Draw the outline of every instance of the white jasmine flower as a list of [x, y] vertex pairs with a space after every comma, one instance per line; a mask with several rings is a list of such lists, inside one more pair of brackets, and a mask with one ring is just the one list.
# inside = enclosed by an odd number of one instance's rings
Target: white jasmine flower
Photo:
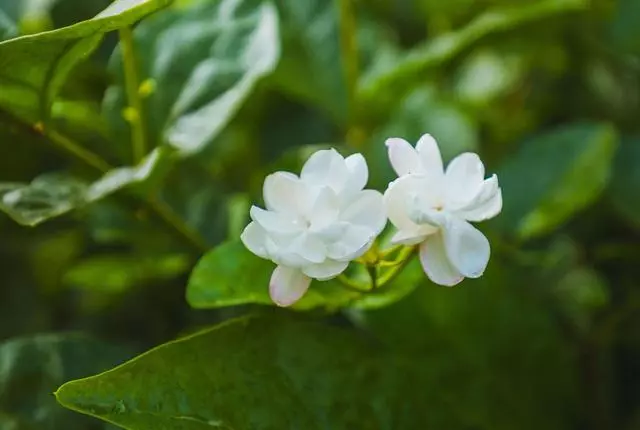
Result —
[[420, 244], [420, 259], [425, 272], [432, 281], [440, 285], [453, 286], [466, 277], [477, 278], [483, 274], [490, 256], [490, 246], [486, 237], [468, 222], [482, 221], [496, 216], [502, 209], [502, 197], [496, 174], [485, 180], [485, 167], [476, 153], [464, 153], [451, 160], [445, 171], [437, 143], [432, 136], [425, 134], [420, 139], [415, 148], [403, 139], [391, 138], [386, 141], [390, 161], [399, 178], [391, 183], [385, 193], [384, 199], [389, 219], [398, 230], [391, 242], [398, 244], [413, 245]]
[[318, 151], [309, 158], [302, 169], [300, 177], [288, 172], [276, 172], [265, 179], [263, 191], [266, 210], [253, 206], [250, 211], [252, 221], [242, 233], [241, 240], [250, 251], [277, 264], [270, 281], [270, 296], [275, 303], [281, 306], [288, 306], [300, 299], [307, 290], [312, 279], [327, 280], [337, 276], [346, 269], [350, 261], [364, 254], [387, 223], [381, 192], [363, 189], [368, 179], [368, 169], [362, 154], [354, 154], [345, 159], [335, 149]]

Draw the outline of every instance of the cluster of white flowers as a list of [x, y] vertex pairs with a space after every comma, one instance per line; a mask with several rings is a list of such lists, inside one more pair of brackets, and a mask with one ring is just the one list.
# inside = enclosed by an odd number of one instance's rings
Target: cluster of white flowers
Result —
[[452, 160], [445, 170], [437, 144], [431, 135], [424, 134], [414, 148], [404, 139], [390, 138], [386, 143], [391, 164], [398, 175], [397, 179], [390, 183], [384, 195], [376, 191], [364, 189], [368, 179], [368, 167], [362, 155], [357, 153], [344, 159], [335, 149], [317, 151], [308, 159], [299, 176], [286, 172], [277, 172], [268, 176], [264, 183], [263, 193], [266, 210], [253, 206], [250, 212], [252, 221], [241, 235], [242, 241], [251, 252], [277, 264], [270, 281], [269, 289], [272, 300], [280, 306], [289, 306], [301, 298], [308, 289], [312, 279], [327, 280], [340, 275], [351, 261], [366, 253], [384, 228], [388, 218], [398, 231], [392, 238], [392, 243], [419, 247], [421, 263], [427, 276], [436, 284], [453, 286], [466, 277], [476, 278], [482, 275], [488, 263], [490, 252], [489, 242], [483, 234], [469, 223], [488, 219], [498, 214], [502, 207], [502, 198], [496, 175], [485, 180], [484, 166], [476, 154], [464, 153]]

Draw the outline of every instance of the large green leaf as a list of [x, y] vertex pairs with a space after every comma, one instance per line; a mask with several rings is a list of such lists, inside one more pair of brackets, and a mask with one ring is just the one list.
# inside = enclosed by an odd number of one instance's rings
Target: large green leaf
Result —
[[[269, 281], [275, 265], [269, 261], [260, 258], [249, 252], [240, 241], [232, 241], [217, 247], [203, 256], [192, 272], [187, 289], [187, 300], [193, 308], [214, 308], [244, 304], [273, 304], [268, 292]], [[321, 282], [313, 281], [309, 290], [300, 301], [294, 305], [294, 309], [305, 310], [316, 308], [337, 309], [342, 307], [373, 308], [383, 306], [400, 299], [414, 289], [425, 278], [417, 261], [405, 270], [396, 280], [377, 291], [366, 293], [351, 290], [335, 280]]]
[[[51, 394], [61, 384], [69, 380], [87, 376], [93, 373], [103, 371], [125, 360], [128, 356], [121, 349], [77, 334], [40, 335], [10, 340], [0, 344], [0, 420], [0, 427], [4, 429], [39, 429], [43, 430], [96, 429], [105, 428], [99, 424], [70, 413], [59, 406]], [[15, 423], [16, 427], [11, 427], [11, 423]]]
[[481, 14], [465, 27], [459, 30], [438, 36], [413, 48], [396, 61], [372, 67], [367, 75], [363, 77], [360, 87], [361, 95], [367, 99], [374, 98], [380, 91], [394, 93], [394, 88], [412, 83], [428, 70], [443, 65], [480, 40], [488, 36], [509, 31], [519, 27], [533, 23], [538, 23], [542, 24], [551, 17], [570, 12], [586, 10], [589, 6], [589, 0], [541, 0], [525, 6], [513, 5], [491, 9]]
[[356, 333], [280, 316], [264, 316], [239, 319], [159, 347], [117, 368], [99, 375], [65, 384], [56, 393], [57, 400], [66, 407], [112, 422], [131, 430], [208, 429], [330, 429], [334, 430], [347, 429], [455, 429], [456, 415], [439, 393], [435, 378], [424, 377], [421, 366], [405, 358], [391, 355], [374, 347]]
[[636, 225], [640, 227], [640, 138], [627, 138], [622, 141], [615, 161], [612, 178], [610, 193], [615, 208], [625, 217]]
[[169, 159], [169, 150], [159, 148], [150, 153], [138, 166], [116, 168], [106, 173], [102, 178], [91, 184], [63, 174], [46, 174], [34, 179], [30, 184], [16, 183], [0, 183], [0, 210], [6, 213], [17, 222], [23, 225], [34, 226], [54, 217], [62, 215], [76, 208], [81, 207], [99, 200], [121, 189], [131, 185], [143, 183], [152, 177], [157, 169]]
[[611, 166], [617, 145], [616, 131], [610, 126], [596, 123], [576, 123], [536, 136], [525, 142], [520, 151], [510, 158], [498, 173], [503, 193], [504, 206], [501, 216], [495, 220], [497, 226], [510, 233], [514, 233], [523, 238], [529, 238], [547, 233], [596, 200], [607, 185]]
[[[141, 79], [153, 79], [156, 89], [147, 99], [145, 114], [149, 133], [155, 141], [169, 143], [185, 154], [197, 152], [214, 139], [235, 115], [261, 78], [271, 73], [278, 62], [280, 50], [276, 7], [267, 1], [257, 4], [252, 0], [222, 0], [218, 1], [198, 1], [183, 8], [169, 9], [142, 23], [135, 31], [136, 54], [139, 58]], [[121, 132], [122, 138], [126, 139], [127, 126], [121, 115], [126, 102], [120, 52], [116, 52], [112, 62], [114, 72], [118, 78], [116, 85], [109, 88], [105, 97], [104, 110], [114, 127]]]
[[168, 4], [171, 0], [117, 0], [91, 20], [84, 21], [61, 29], [11, 39], [0, 43], [0, 108], [8, 110], [25, 120], [33, 122], [47, 120], [51, 103], [70, 72], [78, 63], [96, 49], [106, 32], [130, 25], [146, 15]]

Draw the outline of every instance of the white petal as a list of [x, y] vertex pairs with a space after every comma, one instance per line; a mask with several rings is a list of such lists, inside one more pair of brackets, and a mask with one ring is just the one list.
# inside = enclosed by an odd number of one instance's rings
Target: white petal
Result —
[[477, 154], [473, 153], [463, 153], [452, 160], [446, 170], [446, 205], [448, 210], [456, 210], [468, 204], [478, 195], [483, 184], [485, 171], [484, 166]]
[[362, 154], [358, 153], [351, 155], [344, 160], [350, 177], [347, 183], [348, 188], [354, 192], [362, 190], [365, 186], [368, 180], [368, 168], [365, 160]]
[[270, 297], [278, 306], [290, 306], [300, 299], [308, 289], [311, 281], [311, 279], [303, 274], [301, 270], [278, 265], [272, 274], [269, 287]]
[[325, 262], [317, 264], [308, 265], [302, 268], [303, 273], [308, 276], [322, 281], [334, 278], [344, 271], [348, 265], [348, 261], [341, 262], [332, 260], [326, 260]]
[[276, 172], [266, 177], [263, 187], [263, 194], [266, 207], [268, 210], [293, 214], [299, 213], [300, 209], [301, 198], [303, 193], [303, 188], [299, 178], [294, 174], [287, 172]]
[[301, 173], [300, 178], [308, 184], [319, 187], [324, 186], [330, 186], [337, 192], [342, 191], [350, 176], [344, 158], [334, 149], [320, 150], [311, 155], [303, 167]]
[[464, 279], [463, 275], [452, 265], [447, 256], [444, 248], [443, 239], [441, 234], [434, 234], [424, 241], [420, 247], [420, 261], [425, 272], [430, 280], [437, 284], [445, 286], [454, 286]]
[[266, 231], [255, 222], [251, 222], [244, 230], [241, 234], [240, 238], [249, 251], [262, 258], [268, 259], [268, 253], [266, 247]]
[[390, 183], [384, 194], [383, 198], [388, 218], [395, 227], [400, 230], [414, 230], [418, 227], [409, 217], [409, 205], [411, 200], [417, 193], [421, 185], [419, 179], [414, 176], [403, 176]]
[[291, 252], [298, 254], [300, 256], [309, 262], [316, 263], [320, 263], [326, 260], [327, 249], [324, 243], [317, 236], [305, 232], [296, 238], [296, 239], [291, 245]]
[[477, 278], [482, 275], [488, 263], [490, 255], [490, 245], [487, 239], [480, 231], [464, 220], [453, 217], [451, 217], [447, 225], [443, 230], [443, 234], [446, 253], [453, 266], [466, 277], [473, 278]]
[[416, 145], [416, 151], [417, 151], [425, 173], [429, 175], [436, 175], [440, 177], [444, 174], [442, 158], [436, 140], [429, 134], [424, 134], [418, 141]]
[[296, 218], [284, 213], [282, 213], [267, 211], [256, 206], [252, 206], [250, 210], [250, 218], [257, 223], [268, 232], [289, 233], [295, 232], [300, 230], [301, 226], [299, 222]]
[[398, 176], [403, 176], [410, 173], [423, 173], [421, 163], [415, 148], [410, 145], [406, 140], [399, 138], [388, 138], [385, 143], [388, 149], [388, 155], [391, 164]]
[[364, 254], [370, 247], [375, 239], [376, 235], [373, 231], [368, 228], [355, 225], [349, 225], [345, 230], [342, 236], [337, 240], [328, 246], [327, 255], [330, 259], [341, 261], [350, 261]]
[[313, 190], [309, 190], [309, 194], [313, 192], [314, 196], [308, 196], [314, 201], [309, 206], [309, 210], [306, 216], [312, 226], [317, 229], [331, 224], [336, 222], [340, 213], [340, 201], [335, 191], [330, 186], [323, 186]]
[[420, 229], [415, 230], [401, 230], [397, 232], [393, 235], [391, 239], [391, 243], [395, 245], [405, 245], [410, 246], [415, 245], [424, 241], [429, 236]]
[[460, 216], [468, 221], [477, 222], [489, 219], [499, 214], [502, 208], [502, 194], [498, 184], [497, 175], [493, 176], [485, 180], [478, 194], [470, 204], [455, 212]]
[[376, 235], [382, 231], [386, 223], [387, 218], [382, 194], [374, 190], [363, 190], [356, 195], [353, 200], [343, 211], [340, 215], [340, 220], [361, 226], [368, 227]]

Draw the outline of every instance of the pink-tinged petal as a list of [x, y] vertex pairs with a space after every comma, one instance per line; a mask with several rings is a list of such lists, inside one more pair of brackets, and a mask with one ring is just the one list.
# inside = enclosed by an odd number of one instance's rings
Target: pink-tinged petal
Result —
[[266, 177], [263, 187], [263, 194], [266, 208], [271, 211], [282, 212], [291, 214], [295, 214], [299, 213], [301, 200], [304, 190], [299, 178], [294, 174], [287, 172], [276, 172]]
[[366, 227], [377, 235], [383, 230], [387, 220], [386, 212], [382, 194], [374, 190], [364, 190], [357, 193], [349, 204], [345, 207], [340, 216], [340, 220], [361, 226]]
[[485, 180], [478, 194], [470, 204], [455, 212], [460, 216], [468, 221], [477, 222], [483, 221], [494, 217], [499, 214], [502, 208], [502, 194], [498, 184], [497, 175], [493, 176]]
[[325, 262], [317, 264], [311, 264], [303, 267], [302, 270], [305, 275], [312, 278], [322, 281], [331, 279], [337, 276], [341, 273], [346, 269], [348, 265], [348, 261], [342, 261], [326, 260]]
[[285, 307], [293, 304], [299, 300], [307, 291], [312, 280], [298, 269], [278, 265], [274, 271], [271, 277], [269, 289], [271, 299], [279, 306]]
[[423, 269], [430, 280], [435, 283], [444, 286], [454, 286], [462, 281], [464, 277], [451, 263], [448, 258], [444, 248], [443, 238], [441, 234], [434, 234], [420, 245], [420, 259]]
[[364, 158], [361, 153], [356, 153], [349, 156], [344, 160], [350, 177], [346, 184], [350, 192], [356, 192], [362, 190], [365, 186], [368, 180], [368, 168]]
[[333, 260], [342, 261], [350, 261], [364, 254], [370, 247], [375, 239], [376, 235], [373, 231], [368, 228], [355, 225], [349, 225], [344, 231], [342, 236], [328, 246], [327, 251], [327, 256]]
[[392, 245], [401, 245], [412, 246], [420, 243], [427, 239], [430, 233], [426, 233], [420, 228], [415, 230], [401, 230], [397, 232], [392, 236], [391, 241]]
[[241, 234], [240, 238], [247, 249], [254, 254], [262, 258], [268, 259], [267, 242], [266, 232], [262, 227], [255, 222], [251, 222], [244, 230]]
[[334, 149], [320, 150], [311, 155], [303, 167], [301, 173], [300, 178], [306, 183], [315, 187], [330, 186], [336, 192], [341, 192], [350, 177], [344, 158]]
[[268, 232], [285, 233], [293, 233], [301, 230], [301, 224], [296, 218], [288, 214], [270, 211], [267, 211], [256, 206], [252, 206], [250, 210], [250, 218], [257, 223]]
[[416, 150], [418, 154], [424, 170], [427, 175], [432, 175], [440, 177], [444, 174], [442, 157], [435, 139], [429, 134], [424, 134], [418, 141], [416, 145]]
[[488, 240], [480, 231], [464, 220], [453, 217], [451, 217], [447, 225], [443, 230], [444, 245], [447, 256], [452, 265], [461, 273], [466, 277], [473, 278], [478, 278], [483, 274], [490, 257], [490, 245]]
[[446, 177], [446, 205], [448, 210], [456, 210], [469, 204], [479, 193], [483, 183], [485, 171], [484, 166], [477, 154], [473, 153], [463, 153], [452, 160], [447, 167], [445, 175]]
[[388, 138], [385, 143], [388, 149], [388, 155], [391, 164], [398, 176], [403, 176], [412, 173], [423, 173], [422, 167], [417, 151], [406, 140], [399, 138]]

